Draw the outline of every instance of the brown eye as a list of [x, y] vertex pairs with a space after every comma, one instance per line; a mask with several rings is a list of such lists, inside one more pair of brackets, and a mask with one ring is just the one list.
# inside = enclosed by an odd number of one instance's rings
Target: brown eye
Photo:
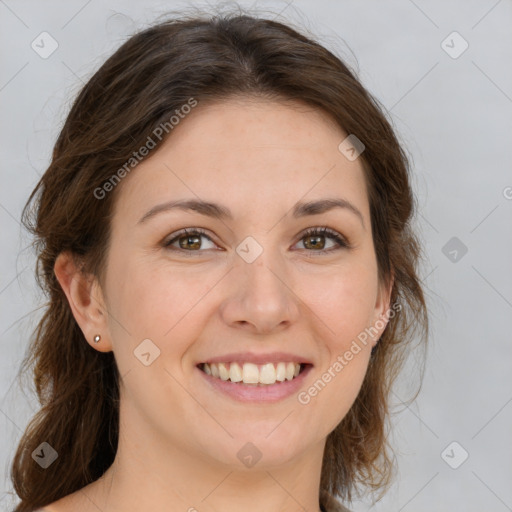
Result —
[[[203, 230], [197, 229], [189, 231], [185, 229], [174, 236], [163, 244], [165, 247], [171, 250], [180, 250], [190, 252], [202, 252], [198, 249], [204, 248], [201, 239], [206, 238], [213, 243]], [[175, 243], [179, 243], [179, 247], [174, 246]]]
[[[312, 228], [303, 233], [301, 240], [310, 253], [321, 253], [319, 254], [335, 251], [342, 248], [350, 248], [350, 244], [348, 242], [343, 236], [327, 227], [320, 228]], [[328, 239], [334, 240], [336, 245], [333, 247], [325, 249], [326, 242], [325, 241], [326, 237]]]
[[201, 245], [201, 235], [184, 235], [186, 236], [181, 236], [177, 239], [179, 243], [180, 247], [180, 248], [185, 249], [189, 248], [194, 249], [199, 249]]
[[[351, 246], [345, 237], [327, 227], [320, 228], [312, 228], [302, 234], [301, 241], [303, 241], [304, 246], [308, 253], [313, 253], [322, 254], [332, 252], [344, 248], [350, 248]], [[180, 251], [184, 253], [204, 252], [200, 250], [214, 249], [216, 247], [214, 243], [204, 230], [197, 228], [191, 230], [185, 229], [171, 236], [169, 240], [164, 242], [163, 246], [167, 249], [174, 251]], [[334, 246], [326, 249], [326, 239], [330, 239], [336, 242]], [[201, 240], [206, 238], [214, 247], [205, 247]]]
[[317, 249], [315, 248], [323, 249], [325, 245], [325, 237], [322, 235], [310, 235], [306, 237], [303, 238], [308, 241], [304, 244], [308, 249]]

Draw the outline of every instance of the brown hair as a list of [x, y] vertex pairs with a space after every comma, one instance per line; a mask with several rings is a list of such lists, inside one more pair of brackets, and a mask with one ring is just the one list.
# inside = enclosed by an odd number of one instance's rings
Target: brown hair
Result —
[[[109, 226], [117, 189], [98, 200], [94, 191], [101, 187], [147, 142], [148, 135], [192, 98], [201, 101], [217, 101], [236, 96], [300, 101], [325, 111], [347, 134], [354, 134], [366, 145], [362, 158], [370, 205], [372, 231], [381, 284], [395, 277], [390, 301], [402, 307], [390, 320], [372, 356], [362, 387], [349, 412], [327, 439], [321, 475], [321, 490], [350, 500], [361, 484], [371, 491], [388, 487], [393, 467], [386, 435], [390, 389], [420, 326], [424, 342], [428, 336], [428, 316], [417, 268], [422, 249], [410, 225], [416, 200], [411, 192], [408, 160], [378, 102], [364, 88], [350, 69], [337, 57], [314, 40], [281, 23], [237, 13], [219, 16], [184, 16], [159, 23], [132, 36], [95, 73], [76, 98], [55, 145], [51, 162], [22, 211], [24, 225], [34, 234], [38, 260], [36, 271], [38, 282], [48, 297], [47, 306], [21, 367], [24, 372], [33, 364], [35, 389], [42, 407], [29, 424], [18, 446], [11, 469], [14, 487], [21, 500], [15, 512], [27, 512], [62, 498], [99, 478], [114, 461], [119, 431], [119, 376], [113, 352], [101, 353], [87, 343], [53, 271], [58, 254], [70, 249], [85, 270], [101, 278], [109, 242]], [[59, 458], [46, 470], [35, 463], [30, 454], [44, 441], [58, 452]]]

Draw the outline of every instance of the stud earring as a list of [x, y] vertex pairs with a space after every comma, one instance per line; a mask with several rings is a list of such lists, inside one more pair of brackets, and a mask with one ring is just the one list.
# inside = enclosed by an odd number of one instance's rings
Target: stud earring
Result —
[[101, 336], [98, 334], [94, 336], [94, 343], [98, 343], [101, 339]]

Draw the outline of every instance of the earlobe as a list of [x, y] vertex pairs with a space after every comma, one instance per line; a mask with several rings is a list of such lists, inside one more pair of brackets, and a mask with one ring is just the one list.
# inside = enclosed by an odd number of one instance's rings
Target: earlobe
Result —
[[54, 273], [67, 299], [73, 315], [89, 344], [99, 351], [106, 352], [112, 350], [108, 334], [108, 327], [106, 310], [100, 288], [96, 278], [92, 275], [86, 274], [78, 267], [76, 260], [70, 252], [63, 252], [57, 257], [54, 267]]

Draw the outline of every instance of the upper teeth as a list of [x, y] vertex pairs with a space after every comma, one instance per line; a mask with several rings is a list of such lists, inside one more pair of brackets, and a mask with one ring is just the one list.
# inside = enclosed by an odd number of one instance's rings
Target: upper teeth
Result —
[[287, 362], [280, 362], [275, 365], [273, 363], [269, 363], [262, 365], [258, 365], [251, 363], [244, 363], [242, 366], [235, 362], [233, 363], [204, 363], [203, 368], [204, 372], [215, 377], [234, 382], [242, 382], [246, 384], [273, 384], [277, 381], [291, 380], [299, 374], [301, 365], [299, 363]]

